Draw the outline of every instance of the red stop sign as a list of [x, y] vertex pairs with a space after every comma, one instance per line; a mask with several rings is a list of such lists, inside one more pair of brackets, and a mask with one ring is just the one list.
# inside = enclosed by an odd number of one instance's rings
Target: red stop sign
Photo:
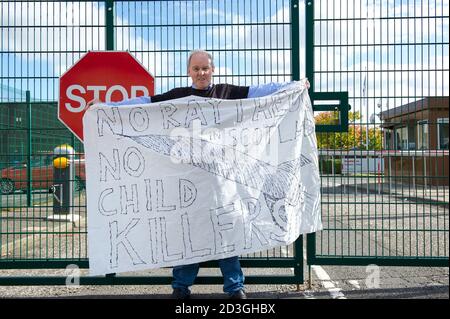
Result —
[[103, 51], [101, 52], [89, 52], [85, 55], [60, 77], [58, 112], [58, 118], [64, 124], [83, 142], [83, 133], [82, 118], [86, 109], [86, 104], [94, 98], [98, 98], [102, 101], [108, 102], [115, 101], [120, 101], [124, 99], [146, 95], [153, 96], [154, 92], [154, 78], [130, 53], [126, 52]]

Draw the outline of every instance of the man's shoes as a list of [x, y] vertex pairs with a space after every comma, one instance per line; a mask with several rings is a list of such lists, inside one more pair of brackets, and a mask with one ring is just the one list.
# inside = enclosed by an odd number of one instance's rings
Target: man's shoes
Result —
[[232, 293], [229, 298], [230, 299], [247, 299], [247, 297], [245, 291], [242, 289], [241, 289], [237, 291]]
[[190, 292], [182, 289], [180, 288], [174, 288], [171, 297], [173, 299], [190, 299]]

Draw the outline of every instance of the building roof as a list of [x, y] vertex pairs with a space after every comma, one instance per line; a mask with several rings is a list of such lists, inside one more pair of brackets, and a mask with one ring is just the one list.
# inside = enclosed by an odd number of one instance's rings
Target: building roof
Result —
[[[26, 91], [21, 90], [17, 88], [2, 84], [0, 84], [0, 103], [17, 102], [25, 102], [26, 100]], [[38, 102], [42, 101], [43, 100], [39, 99], [34, 98], [31, 94], [31, 101]]]
[[403, 115], [409, 114], [423, 110], [437, 108], [449, 108], [449, 97], [442, 96], [440, 97], [427, 97], [423, 99], [419, 100], [384, 111], [380, 113], [380, 117], [383, 121], [389, 119]]

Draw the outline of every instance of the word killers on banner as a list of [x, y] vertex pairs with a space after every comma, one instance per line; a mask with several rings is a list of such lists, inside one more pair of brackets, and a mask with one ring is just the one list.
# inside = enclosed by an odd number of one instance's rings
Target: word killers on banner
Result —
[[[209, 236], [211, 240], [201, 241], [207, 245], [203, 247], [196, 247], [194, 238], [201, 234], [193, 233], [193, 228], [199, 230], [198, 225], [192, 228], [193, 223], [198, 222], [198, 212], [187, 209], [195, 202], [197, 195], [197, 188], [192, 182], [184, 179], [178, 179], [178, 202], [168, 202], [164, 196], [164, 181], [145, 179], [144, 201], [139, 202], [138, 187], [134, 184], [129, 187], [122, 185], [116, 188], [108, 188], [103, 191], [99, 199], [99, 213], [108, 217], [110, 246], [110, 264], [111, 270], [119, 265], [119, 246], [124, 248], [133, 265], [148, 264], [170, 263], [180, 260], [230, 253], [236, 250], [236, 243], [243, 243], [246, 250], [252, 249], [255, 243], [263, 247], [269, 245], [270, 241], [286, 241], [285, 237], [291, 227], [298, 227], [294, 221], [294, 210], [277, 209], [274, 213], [278, 223], [274, 223], [267, 233], [267, 224], [261, 224], [258, 217], [264, 210], [264, 202], [254, 198], [245, 198], [223, 206], [209, 209], [209, 220], [202, 224], [203, 236]], [[146, 228], [147, 239], [145, 251], [139, 251], [133, 237], [133, 231], [142, 233], [142, 227]], [[120, 207], [109, 207], [108, 196], [119, 191], [120, 201]], [[152, 203], [151, 190], [152, 186], [156, 186], [156, 203]], [[176, 240], [171, 242], [167, 240], [169, 231]], [[119, 218], [124, 215], [128, 215], [128, 219]], [[144, 238], [138, 238], [140, 244]]]

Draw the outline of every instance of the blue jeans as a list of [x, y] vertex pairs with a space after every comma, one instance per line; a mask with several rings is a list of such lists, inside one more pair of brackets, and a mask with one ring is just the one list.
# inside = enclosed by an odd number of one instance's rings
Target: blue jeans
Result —
[[[230, 257], [231, 258], [219, 259], [218, 261], [224, 280], [223, 291], [228, 294], [231, 294], [244, 288], [244, 276], [240, 266], [238, 256]], [[192, 286], [197, 276], [199, 269], [199, 263], [173, 267], [173, 275], [172, 288], [178, 288], [184, 290], [186, 293], [189, 292], [189, 287]]]

